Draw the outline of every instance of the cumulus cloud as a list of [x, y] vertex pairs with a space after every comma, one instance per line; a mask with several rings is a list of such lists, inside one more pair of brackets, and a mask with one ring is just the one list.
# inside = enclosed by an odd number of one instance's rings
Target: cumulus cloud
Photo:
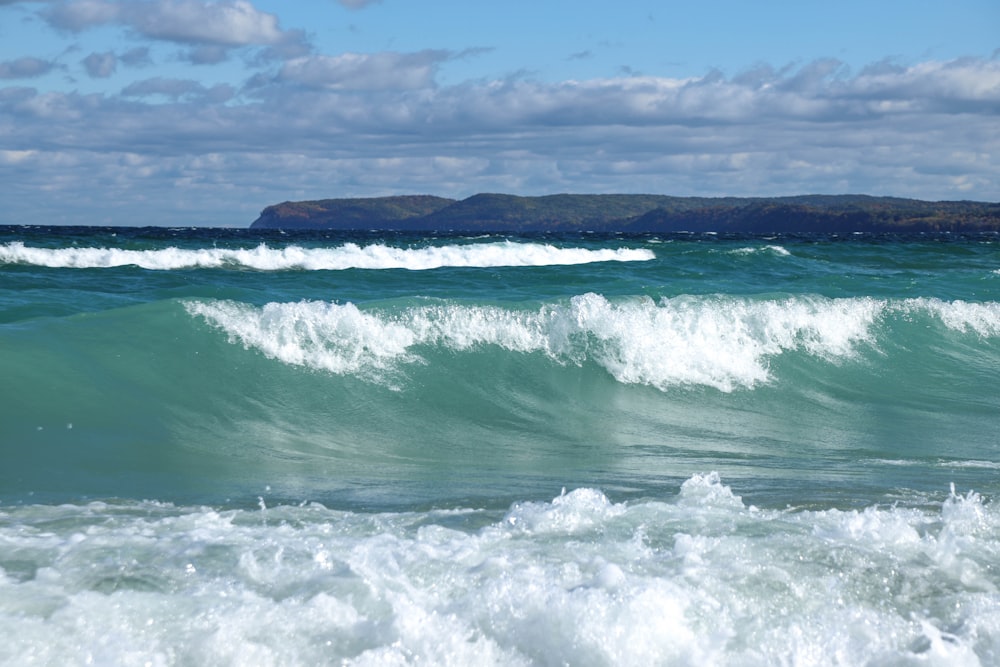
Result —
[[184, 59], [195, 65], [210, 65], [217, 64], [226, 60], [229, 56], [229, 49], [224, 46], [212, 44], [207, 44], [194, 47], [184, 54]]
[[73, 32], [80, 32], [90, 28], [111, 24], [120, 24], [141, 37], [196, 46], [211, 46], [229, 48], [248, 46], [278, 46], [292, 44], [301, 45], [306, 41], [303, 31], [281, 29], [277, 16], [257, 9], [247, 0], [133, 0], [126, 2], [119, 0], [64, 0], [54, 4], [42, 13], [53, 27]]
[[119, 55], [111, 51], [99, 53], [95, 52], [90, 54], [80, 61], [88, 75], [92, 78], [107, 78], [116, 72], [119, 63], [129, 67], [142, 67], [151, 65], [152, 61], [148, 47], [136, 47]]
[[232, 99], [235, 93], [234, 89], [227, 84], [219, 84], [208, 88], [196, 81], [190, 80], [156, 77], [133, 83], [127, 86], [121, 92], [122, 97], [137, 98], [156, 96], [161, 96], [175, 101], [183, 98], [194, 99], [212, 104], [224, 103]]
[[[348, 131], [360, 129], [377, 134], [380, 127], [411, 127], [440, 138], [459, 137], [464, 133], [512, 136], [523, 129], [547, 131], [553, 128], [670, 128], [679, 126], [710, 138], [722, 128], [751, 134], [755, 127], [783, 122], [788, 129], [796, 124], [843, 125], [848, 128], [886, 119], [919, 119], [924, 121], [974, 113], [995, 122], [1000, 102], [1000, 62], [985, 59], [921, 63], [894, 71], [865, 71], [851, 78], [836, 62], [812, 63], [791, 71], [763, 70], [727, 78], [716, 72], [693, 78], [627, 77], [550, 83], [523, 79], [471, 82], [442, 87], [434, 81], [435, 68], [455, 55], [445, 51], [423, 51], [414, 53], [349, 54], [298, 58], [284, 63], [276, 76], [257, 76], [252, 87], [253, 102], [242, 105], [241, 112], [290, 120], [298, 127], [308, 127], [316, 115], [326, 120], [318, 124]], [[124, 95], [132, 96], [156, 82], [167, 79], [151, 79], [125, 89]]]
[[[208, 86], [193, 80], [156, 77], [133, 83], [116, 95], [40, 92], [31, 88], [0, 88], [0, 145], [12, 152], [4, 182], [31, 178], [33, 166], [70, 200], [89, 187], [85, 169], [55, 168], [55, 154], [93, 163], [126, 184], [133, 176], [121, 164], [124, 155], [141, 155], [145, 165], [173, 165], [173, 171], [151, 168], [143, 183], [185, 188], [185, 204], [210, 212], [226, 209], [212, 197], [245, 204], [250, 191], [256, 207], [287, 199], [422, 192], [462, 197], [480, 190], [540, 194], [557, 191], [759, 195], [811, 192], [860, 192], [929, 198], [1000, 199], [1000, 62], [988, 58], [906, 64], [877, 63], [854, 74], [832, 59], [780, 69], [762, 65], [729, 77], [717, 72], [690, 78], [632, 77], [550, 82], [521, 78], [442, 85], [434, 79], [437, 68], [457, 55], [443, 51], [298, 57], [259, 77], [239, 94], [229, 85]], [[226, 218], [228, 224], [247, 224], [247, 219]], [[245, 189], [238, 194], [221, 194], [238, 185]], [[123, 202], [135, 196], [122, 186]]]
[[408, 54], [389, 52], [370, 54], [348, 53], [336, 56], [319, 55], [293, 59], [284, 63], [278, 76], [279, 81], [337, 90], [411, 90], [432, 87], [436, 66], [452, 57], [451, 52], [439, 50], [427, 50]]
[[164, 40], [198, 44], [212, 44], [234, 46], [253, 44], [276, 44], [287, 38], [287, 33], [281, 30], [276, 16], [256, 10], [251, 3], [239, 0], [209, 4], [195, 0], [175, 0], [168, 2], [161, 1], [149, 4], [145, 11], [128, 11], [127, 16], [130, 23], [145, 36]]
[[118, 60], [114, 53], [110, 52], [92, 53], [81, 61], [90, 77], [95, 78], [106, 78], [111, 76], [116, 70]]
[[55, 66], [53, 62], [31, 57], [24, 57], [15, 60], [0, 62], [0, 79], [16, 79], [31, 78], [41, 76], [51, 71]]
[[147, 66], [152, 64], [152, 59], [150, 55], [150, 49], [147, 47], [136, 47], [127, 51], [119, 56], [119, 60], [126, 65], [132, 67], [140, 67]]
[[950, 108], [955, 111], [968, 108], [970, 104], [981, 107], [985, 111], [997, 112], [997, 103], [1000, 99], [1000, 61], [967, 58], [946, 62], [930, 61], [899, 69], [866, 69], [848, 85], [849, 92], [858, 97], [890, 102], [920, 100], [928, 107]]

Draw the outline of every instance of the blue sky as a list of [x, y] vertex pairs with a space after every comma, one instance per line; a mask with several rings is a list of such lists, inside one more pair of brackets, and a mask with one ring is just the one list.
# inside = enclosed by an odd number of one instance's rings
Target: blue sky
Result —
[[862, 193], [922, 198], [1000, 201], [1000, 4], [993, 0], [777, 1], [703, 0], [699, 3], [522, 1], [487, 2], [189, 0], [0, 0], [0, 224], [246, 225], [268, 204], [286, 200], [424, 193], [460, 198], [482, 191], [531, 195], [564, 192], [636, 192], [661, 194], [765, 196], [810, 193]]

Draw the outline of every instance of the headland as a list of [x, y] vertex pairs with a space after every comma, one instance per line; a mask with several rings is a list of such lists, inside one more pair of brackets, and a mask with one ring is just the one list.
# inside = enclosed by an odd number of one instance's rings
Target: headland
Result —
[[484, 193], [459, 200], [428, 195], [406, 195], [366, 198], [347, 198], [286, 202], [266, 207], [251, 225], [251, 229], [308, 229], [483, 232], [617, 232], [636, 233], [685, 232], [785, 233], [806, 232], [833, 233], [866, 232], [952, 232], [1000, 231], [1000, 203], [965, 201], [935, 201], [863, 195], [806, 195], [779, 197], [694, 197], [630, 194], [559, 194], [536, 196]]

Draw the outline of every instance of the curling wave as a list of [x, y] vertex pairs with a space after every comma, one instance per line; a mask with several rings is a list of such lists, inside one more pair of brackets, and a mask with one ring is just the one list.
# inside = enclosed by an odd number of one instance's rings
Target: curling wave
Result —
[[657, 300], [641, 298], [616, 302], [590, 292], [563, 303], [545, 304], [534, 310], [441, 303], [398, 310], [363, 310], [354, 304], [311, 301], [267, 304], [261, 307], [230, 301], [189, 301], [185, 309], [228, 334], [231, 340], [283, 363], [378, 381], [401, 365], [423, 361], [422, 351], [436, 347], [460, 352], [492, 345], [513, 352], [543, 354], [560, 364], [597, 363], [621, 383], [650, 385], [662, 390], [679, 385], [705, 385], [727, 392], [771, 381], [770, 361], [792, 350], [827, 361], [852, 359], [863, 346], [877, 347], [878, 324], [889, 316], [913, 317], [917, 315], [937, 320], [950, 330], [986, 336], [1000, 335], [1000, 303], [981, 304], [921, 298], [897, 301], [862, 298], [835, 299], [804, 296], [762, 300], [748, 298], [684, 296]]

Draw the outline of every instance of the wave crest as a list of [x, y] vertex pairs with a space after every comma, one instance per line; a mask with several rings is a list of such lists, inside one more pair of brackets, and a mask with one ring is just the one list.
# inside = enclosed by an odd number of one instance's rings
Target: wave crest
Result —
[[769, 359], [792, 349], [825, 359], [851, 357], [860, 343], [872, 341], [872, 325], [884, 310], [884, 303], [871, 299], [831, 299], [799, 297], [765, 301], [727, 297], [677, 297], [656, 302], [648, 298], [612, 302], [600, 295], [589, 293], [572, 298], [568, 303], [546, 304], [534, 310], [443, 303], [392, 311], [359, 309], [356, 305], [312, 301], [267, 304], [261, 307], [229, 301], [188, 301], [187, 310], [228, 334], [231, 340], [281, 362], [391, 384], [391, 378], [401, 365], [424, 361], [425, 347], [461, 351], [492, 346], [517, 353], [540, 353], [561, 364], [596, 363], [622, 383], [651, 385], [662, 390], [679, 385], [704, 385], [728, 392], [770, 380]]
[[647, 261], [656, 258], [651, 250], [624, 248], [609, 249], [564, 248], [538, 243], [499, 242], [407, 248], [375, 244], [365, 246], [349, 243], [333, 248], [308, 248], [297, 246], [275, 248], [262, 244], [252, 249], [230, 248], [181, 249], [173, 247], [154, 250], [139, 250], [101, 247], [85, 248], [49, 248], [29, 247], [18, 241], [0, 245], [0, 264], [25, 264], [57, 268], [106, 268], [134, 266], [150, 270], [169, 270], [202, 268], [215, 269], [224, 268], [266, 271], [299, 270], [392, 269], [426, 270], [447, 267], [504, 267], [570, 265], [612, 261]]

